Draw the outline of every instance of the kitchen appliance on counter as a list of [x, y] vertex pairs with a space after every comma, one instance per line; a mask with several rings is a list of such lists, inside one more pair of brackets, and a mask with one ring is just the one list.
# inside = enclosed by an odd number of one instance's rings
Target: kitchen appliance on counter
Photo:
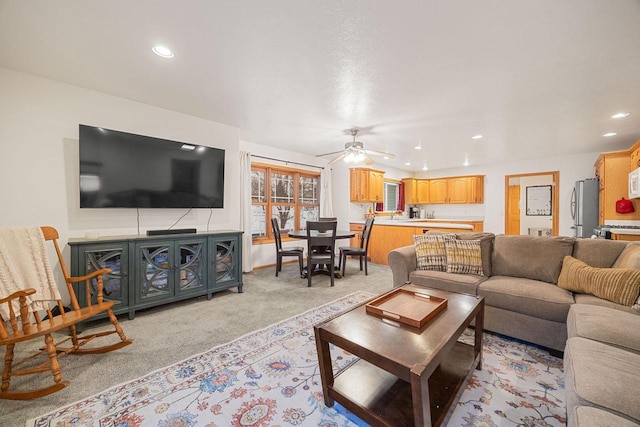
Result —
[[576, 182], [572, 193], [571, 204], [571, 212], [574, 223], [571, 228], [574, 229], [574, 237], [579, 238], [589, 238], [594, 233], [599, 221], [599, 179], [585, 179]]
[[419, 216], [419, 209], [416, 207], [410, 207], [409, 210], [409, 218], [413, 219], [414, 218], [418, 218]]
[[629, 230], [633, 235], [640, 230], [640, 225], [616, 224], [608, 224], [596, 227], [593, 231], [594, 237], [599, 238], [608, 239], [612, 239], [612, 232], [623, 233]]

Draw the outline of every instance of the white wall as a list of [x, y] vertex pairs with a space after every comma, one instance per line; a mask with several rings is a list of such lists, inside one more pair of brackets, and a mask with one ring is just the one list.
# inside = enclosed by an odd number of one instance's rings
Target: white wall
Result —
[[168, 228], [184, 214], [188, 209], [140, 209], [139, 215], [140, 227], [136, 209], [80, 209], [78, 190], [78, 124], [87, 124], [134, 133], [226, 149], [224, 209], [195, 209], [177, 224], [175, 228], [196, 228], [201, 231], [208, 230], [239, 229], [239, 188], [237, 176], [239, 168], [238, 129], [198, 118], [14, 71], [0, 68], [0, 174], [2, 207], [0, 211], [0, 227], [50, 225], [58, 229], [61, 236], [60, 242], [63, 246], [69, 237], [83, 237], [87, 231], [97, 232], [102, 236], [145, 233], [147, 229]]

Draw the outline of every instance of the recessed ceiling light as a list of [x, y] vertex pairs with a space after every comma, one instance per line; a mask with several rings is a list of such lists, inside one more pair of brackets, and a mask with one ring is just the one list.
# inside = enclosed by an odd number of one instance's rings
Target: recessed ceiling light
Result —
[[192, 151], [196, 149], [197, 148], [193, 145], [187, 144], [183, 144], [181, 147], [182, 150], [188, 151]]
[[604, 137], [610, 137], [615, 136], [618, 134], [615, 132], [609, 132], [602, 135]]
[[423, 171], [427, 171], [428, 169], [427, 165], [425, 164], [422, 168]]
[[621, 113], [617, 113], [611, 116], [613, 119], [617, 119], [626, 117], [631, 113], [625, 112], [619, 112]]
[[471, 137], [471, 138], [475, 140], [477, 140], [483, 138], [483, 135], [478, 134]]
[[414, 147], [416, 151], [417, 150], [421, 150], [422, 148], [420, 143], [419, 145], [417, 145]]
[[467, 159], [465, 159], [463, 163], [463, 166], [469, 166], [469, 160]]
[[410, 166], [412, 164], [409, 162], [405, 162], [406, 167], [407, 166]]
[[164, 58], [173, 58], [174, 56], [174, 52], [170, 49], [164, 46], [160, 45], [156, 45], [152, 47], [153, 52], [160, 56]]

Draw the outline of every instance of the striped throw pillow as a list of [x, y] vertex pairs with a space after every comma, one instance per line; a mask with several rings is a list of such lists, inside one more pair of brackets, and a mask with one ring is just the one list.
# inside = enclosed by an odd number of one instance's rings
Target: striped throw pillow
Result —
[[417, 269], [420, 270], [446, 271], [447, 262], [445, 244], [445, 240], [446, 236], [455, 238], [455, 234], [437, 234], [432, 235], [413, 235], [416, 253], [417, 263]]
[[483, 275], [480, 240], [467, 240], [445, 239], [446, 261], [446, 269], [447, 273]]
[[636, 269], [610, 268], [598, 268], [592, 267], [581, 261], [570, 256], [565, 256], [558, 282], [559, 287], [573, 292], [593, 295], [626, 306], [633, 306], [640, 293], [640, 270]]

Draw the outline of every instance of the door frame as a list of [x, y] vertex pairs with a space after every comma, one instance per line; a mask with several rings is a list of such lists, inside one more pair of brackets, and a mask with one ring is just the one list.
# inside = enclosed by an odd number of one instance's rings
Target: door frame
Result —
[[537, 176], [547, 176], [551, 175], [552, 179], [552, 235], [557, 237], [559, 230], [559, 171], [550, 171], [546, 172], [539, 172], [519, 174], [505, 175], [505, 213], [504, 220], [505, 218], [504, 227], [505, 233], [508, 228], [509, 218], [509, 182], [511, 178], [519, 178]]

